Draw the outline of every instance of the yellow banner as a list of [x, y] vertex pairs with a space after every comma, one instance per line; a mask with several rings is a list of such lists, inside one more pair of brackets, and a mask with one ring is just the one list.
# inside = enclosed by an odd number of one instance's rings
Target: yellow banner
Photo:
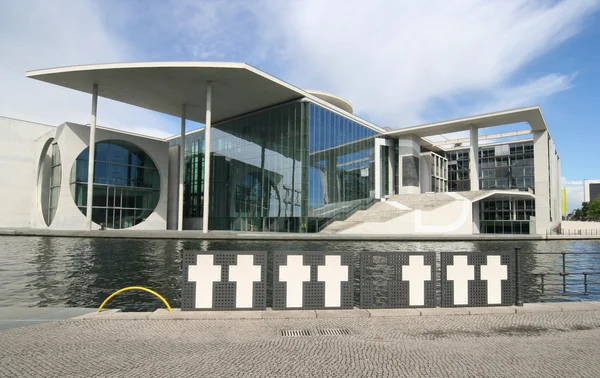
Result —
[[566, 188], [562, 188], [562, 214], [565, 215], [567, 214], [567, 195]]

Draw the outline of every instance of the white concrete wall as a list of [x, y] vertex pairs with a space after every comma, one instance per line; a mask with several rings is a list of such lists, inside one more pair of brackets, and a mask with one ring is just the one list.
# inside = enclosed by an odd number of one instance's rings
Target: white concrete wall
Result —
[[169, 147], [169, 162], [168, 185], [168, 194], [167, 217], [167, 229], [172, 230], [178, 230], [178, 213], [179, 185], [178, 187], [179, 179], [179, 162], [180, 156], [179, 154], [180, 146], [176, 145]]
[[[85, 230], [85, 217], [75, 204], [70, 187], [70, 178], [71, 170], [78, 155], [88, 146], [89, 138], [89, 127], [70, 123], [65, 123], [56, 130], [55, 139], [58, 143], [61, 155], [62, 170], [60, 195], [56, 215], [49, 228], [54, 229]], [[160, 186], [161, 190], [158, 203], [153, 213], [143, 222], [127, 229], [154, 230], [166, 230], [167, 220], [168, 180], [169, 147], [167, 142], [151, 138], [147, 138], [136, 135], [100, 128], [96, 129], [96, 142], [107, 140], [123, 140], [131, 143], [141, 148], [152, 158], [158, 169], [160, 177]], [[32, 214], [32, 227], [39, 228], [47, 227], [43, 219], [40, 206], [36, 206], [36, 214]], [[40, 140], [37, 146], [38, 150], [33, 155], [40, 156], [44, 141]], [[99, 225], [94, 223], [92, 228], [99, 229]], [[39, 196], [36, 201], [39, 203]]]
[[596, 230], [600, 233], [600, 222], [594, 222], [574, 221], [563, 221], [561, 224], [561, 228], [564, 230]]
[[[402, 179], [403, 176], [402, 161], [403, 156], [413, 156], [419, 158], [419, 165], [421, 165], [420, 155], [421, 157], [421, 138], [411, 135], [404, 137], [398, 139], [398, 166], [397, 173], [398, 171], [399, 194], [416, 194], [421, 193], [421, 186], [405, 186]], [[420, 166], [416, 173], [420, 174]]]
[[431, 168], [433, 159], [431, 153], [423, 153], [420, 158], [419, 169], [420, 178], [419, 176], [421, 192], [425, 193], [426, 192], [430, 192], [432, 187], [431, 176], [432, 178], [432, 173]]
[[534, 162], [535, 200], [536, 234], [545, 234], [547, 229], [551, 229], [550, 210], [550, 191], [549, 152], [549, 133], [546, 131], [534, 131]]
[[562, 220], [562, 208], [561, 204], [562, 200], [561, 193], [561, 185], [560, 180], [561, 176], [560, 169], [560, 161], [553, 138], [549, 138], [549, 151], [550, 173], [550, 193], [551, 215], [551, 219], [550, 228], [553, 229], [559, 226]]
[[471, 201], [455, 193], [447, 193], [457, 200], [449, 203], [429, 211], [413, 210], [389, 221], [383, 222], [365, 222], [340, 232], [342, 234], [432, 234], [439, 235], [443, 234], [466, 235], [473, 234], [473, 216], [472, 212], [473, 208]]
[[36, 154], [36, 139], [47, 133], [52, 133], [57, 127], [7, 118], [0, 116], [0, 132], [2, 136], [0, 140], [0, 227], [30, 227], [31, 214], [36, 189], [34, 184], [36, 175], [35, 170], [40, 155]]

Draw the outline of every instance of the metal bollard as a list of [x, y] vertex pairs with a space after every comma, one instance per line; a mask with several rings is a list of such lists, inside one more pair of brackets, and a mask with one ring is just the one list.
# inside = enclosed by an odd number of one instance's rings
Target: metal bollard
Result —
[[521, 247], [515, 247], [515, 306], [523, 306], [522, 288], [521, 283], [521, 276], [520, 257]]

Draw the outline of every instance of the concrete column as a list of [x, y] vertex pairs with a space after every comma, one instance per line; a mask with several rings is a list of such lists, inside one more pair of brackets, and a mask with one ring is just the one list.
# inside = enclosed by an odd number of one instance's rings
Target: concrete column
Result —
[[210, 181], [210, 158], [211, 124], [212, 89], [212, 82], [208, 81], [207, 83], [206, 102], [205, 139], [204, 166], [204, 180], [203, 199], [204, 197], [203, 206], [203, 234], [208, 232], [209, 217]]
[[374, 155], [374, 168], [375, 172], [374, 176], [375, 184], [375, 198], [378, 199], [382, 198], [381, 191], [381, 146], [384, 145], [384, 141], [379, 138], [375, 138]]
[[179, 154], [179, 180], [178, 203], [178, 219], [177, 226], [179, 231], [183, 231], [183, 205], [184, 183], [184, 174], [185, 152], [185, 143], [186, 121], [186, 104], [182, 104], [181, 125], [180, 147]]
[[394, 167], [395, 169], [393, 154], [394, 150], [393, 146], [388, 146], [388, 175], [387, 179], [389, 184], [388, 185], [388, 192], [387, 194], [391, 196], [395, 194], [394, 181]]
[[549, 140], [548, 133], [545, 129], [544, 131], [534, 131], [533, 135], [534, 139], [534, 169], [535, 191], [535, 204], [536, 234], [545, 234], [547, 229], [551, 229], [550, 212], [550, 182], [549, 159]]
[[479, 169], [478, 150], [479, 152], [478, 143], [478, 128], [471, 126], [470, 129], [469, 165], [470, 173], [470, 190], [475, 191], [479, 190]]
[[329, 200], [329, 203], [339, 202], [341, 200], [340, 189], [339, 177], [337, 173], [337, 156], [333, 153], [329, 153], [326, 158], [326, 176], [327, 196]]
[[95, 154], [95, 144], [96, 122], [97, 109], [98, 89], [98, 83], [93, 85], [91, 119], [89, 142], [88, 171], [87, 203], [86, 208], [86, 227], [88, 230], [92, 230], [92, 210], [93, 190], [94, 176]]
[[[420, 179], [421, 171], [421, 139], [414, 135], [410, 135], [398, 139], [398, 162], [399, 184], [399, 194], [417, 194], [422, 192]], [[404, 171], [407, 166], [411, 170]], [[429, 189], [423, 187], [424, 191], [429, 191]], [[407, 163], [406, 167], [404, 163]]]

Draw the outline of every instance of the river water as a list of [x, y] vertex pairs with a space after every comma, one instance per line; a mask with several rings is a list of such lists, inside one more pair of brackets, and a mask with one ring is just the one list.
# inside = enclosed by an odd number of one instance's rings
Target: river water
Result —
[[[341, 251], [353, 253], [357, 256], [359, 251], [511, 251], [517, 246], [521, 247], [525, 302], [533, 302], [561, 300], [600, 300], [600, 274], [588, 276], [588, 295], [583, 295], [584, 289], [582, 272], [600, 272], [600, 254], [567, 255], [568, 285], [568, 296], [562, 296], [562, 277], [555, 275], [545, 277], [545, 290], [542, 296], [539, 276], [533, 276], [529, 273], [558, 272], [562, 269], [562, 252], [600, 252], [600, 240], [590, 241], [520, 241], [418, 242], [270, 241], [118, 239], [0, 236], [0, 307], [9, 306], [43, 307], [47, 306], [98, 307], [106, 297], [118, 289], [128, 286], [145, 286], [158, 292], [168, 300], [172, 307], [179, 307], [181, 279], [181, 258], [183, 250], [240, 251], [264, 250], [269, 251]], [[149, 293], [130, 291], [116, 296], [106, 307], [120, 308], [126, 311], [148, 311], [165, 306]], [[544, 252], [557, 253], [553, 255], [537, 254]]]

